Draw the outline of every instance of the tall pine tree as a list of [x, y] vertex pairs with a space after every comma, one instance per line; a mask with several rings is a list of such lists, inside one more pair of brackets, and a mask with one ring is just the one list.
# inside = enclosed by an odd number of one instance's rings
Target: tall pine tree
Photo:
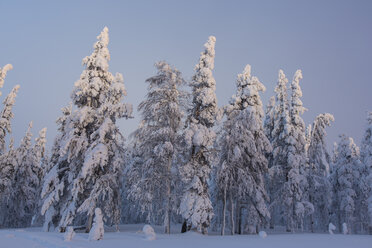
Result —
[[132, 106], [121, 102], [126, 94], [122, 75], [117, 73], [115, 77], [108, 71], [110, 56], [107, 46], [109, 41], [108, 29], [106, 26], [98, 37], [98, 41], [94, 45], [94, 52], [82, 60], [85, 68], [75, 85], [71, 98], [76, 108], [75, 110], [65, 109], [63, 117], [59, 120], [61, 134], [56, 139], [51, 160], [51, 168], [47, 175], [42, 194], [45, 198], [41, 213], [46, 214], [46, 227], [52, 222], [53, 226], [58, 226], [60, 231], [64, 232], [68, 225], [85, 224], [88, 232], [91, 227], [95, 208], [101, 208], [105, 216], [114, 224], [118, 224], [120, 220], [121, 202], [120, 195], [121, 167], [123, 159], [123, 145], [124, 139], [115, 122], [121, 118], [127, 118], [131, 116]]
[[212, 73], [214, 67], [215, 47], [216, 38], [211, 35], [205, 45], [205, 51], [201, 53], [199, 62], [195, 68], [195, 73], [190, 84], [192, 88], [193, 104], [188, 117], [187, 124], [187, 129], [185, 132], [185, 138], [187, 145], [188, 152], [186, 160], [188, 161], [181, 169], [181, 175], [186, 185], [186, 189], [181, 200], [180, 210], [183, 217], [185, 218], [189, 225], [193, 225], [205, 235], [211, 222], [213, 215], [213, 209], [208, 190], [208, 182], [211, 172], [212, 148], [216, 135], [212, 128], [215, 124], [219, 112], [215, 93], [216, 83]]
[[[221, 142], [221, 152], [220, 165], [217, 178], [218, 189], [222, 192], [224, 201], [223, 208], [225, 212], [226, 206], [226, 197], [229, 196], [231, 206], [238, 205], [247, 209], [248, 215], [249, 225], [254, 227], [255, 231], [270, 218], [270, 214], [266, 204], [268, 200], [268, 195], [265, 188], [264, 176], [268, 169], [268, 162], [265, 155], [271, 151], [271, 146], [269, 141], [265, 134], [262, 121], [263, 115], [262, 103], [259, 94], [260, 91], [265, 91], [264, 85], [259, 81], [257, 77], [251, 76], [251, 68], [248, 64], [241, 75], [239, 74], [237, 80], [237, 93], [233, 97], [230, 103], [226, 108], [227, 119], [224, 124]], [[232, 209], [229, 215], [233, 216]]]
[[163, 61], [155, 64], [158, 71], [157, 75], [146, 80], [149, 84], [147, 98], [139, 104], [138, 109], [141, 113], [143, 120], [141, 126], [137, 129], [133, 135], [135, 139], [135, 155], [126, 176], [129, 184], [128, 195], [141, 208], [142, 212], [147, 214], [147, 222], [158, 224], [164, 223], [165, 233], [170, 233], [170, 225], [172, 214], [176, 214], [178, 209], [177, 198], [178, 198], [177, 191], [179, 182], [178, 169], [176, 165], [177, 156], [180, 151], [179, 141], [181, 132], [183, 125], [182, 121], [186, 93], [179, 88], [185, 83], [180, 72]]
[[325, 139], [326, 135], [325, 128], [331, 125], [331, 123], [334, 119], [333, 115], [326, 113], [317, 116], [312, 126], [309, 139], [308, 155], [309, 161], [309, 173], [308, 177], [309, 183], [309, 200], [314, 206], [314, 212], [311, 216], [311, 231], [318, 230], [327, 231], [329, 222], [329, 215], [331, 200], [331, 186], [329, 181], [330, 169], [330, 156], [327, 150]]
[[367, 121], [367, 125], [363, 138], [361, 148], [361, 159], [369, 173], [368, 178], [369, 193], [368, 202], [368, 211], [369, 215], [368, 230], [369, 234], [372, 234], [372, 112], [368, 112]]

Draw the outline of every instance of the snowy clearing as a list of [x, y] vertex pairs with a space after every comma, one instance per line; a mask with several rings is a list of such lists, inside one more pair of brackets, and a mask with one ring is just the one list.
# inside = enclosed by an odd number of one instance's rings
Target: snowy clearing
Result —
[[[147, 240], [144, 233], [141, 232], [143, 225], [124, 225], [120, 227], [120, 232], [106, 232], [103, 240], [97, 241], [89, 241], [87, 233], [77, 233], [71, 241], [64, 241], [64, 235], [61, 233], [49, 232], [51, 233], [42, 232], [40, 228], [14, 229], [8, 229], [0, 230], [0, 247], [5, 248], [22, 248], [26, 247], [31, 248], [83, 248], [87, 247], [91, 248], [108, 247], [112, 248], [121, 247], [140, 248], [149, 247], [158, 248], [171, 247], [185, 247], [189, 248], [204, 247], [224, 248], [228, 247], [263, 248], [292, 248], [311, 248], [332, 248], [330, 247], [345, 248], [353, 247], [362, 248], [370, 248], [372, 243], [372, 236], [366, 235], [344, 235], [338, 234], [334, 235], [324, 234], [270, 234], [264, 239], [257, 235], [246, 235], [224, 236], [214, 235], [204, 236], [194, 232], [190, 232], [183, 234], [173, 234], [169, 235], [157, 233], [156, 240]], [[155, 227], [156, 232], [161, 231], [161, 227]]]

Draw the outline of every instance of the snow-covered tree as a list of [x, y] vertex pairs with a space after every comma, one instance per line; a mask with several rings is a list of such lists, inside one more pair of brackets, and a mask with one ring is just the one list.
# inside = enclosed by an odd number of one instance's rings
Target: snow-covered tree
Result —
[[45, 228], [50, 227], [50, 222], [64, 232], [66, 227], [71, 224], [86, 224], [88, 232], [91, 227], [95, 208], [100, 207], [107, 218], [114, 224], [118, 224], [120, 219], [121, 201], [120, 197], [121, 167], [123, 159], [123, 143], [124, 139], [115, 122], [121, 118], [131, 117], [132, 105], [122, 103], [123, 98], [126, 94], [122, 75], [117, 73], [115, 77], [108, 71], [109, 51], [107, 47], [109, 40], [107, 27], [106, 26], [98, 37], [98, 41], [94, 45], [94, 52], [83, 59], [84, 70], [75, 85], [71, 98], [77, 109], [65, 108], [63, 115], [58, 121], [60, 134], [56, 138], [52, 152], [50, 169], [46, 176], [42, 192], [44, 200], [42, 211], [45, 216]]
[[[364, 182], [360, 181], [360, 187], [362, 191], [361, 207], [362, 207], [361, 211], [361, 215], [359, 217], [361, 221], [363, 221], [366, 226], [368, 226], [368, 230], [369, 234], [372, 234], [372, 112], [368, 112], [367, 119], [367, 124], [365, 132], [362, 140], [361, 149], [361, 160], [363, 164], [363, 168], [369, 176], [365, 177], [363, 175]], [[369, 216], [365, 216], [365, 208], [367, 207]], [[363, 195], [367, 195], [368, 199], [364, 199]]]
[[[15, 102], [15, 98], [19, 89], [19, 85], [16, 85], [5, 99], [3, 102], [4, 106], [0, 114], [0, 209], [2, 209], [0, 215], [0, 226], [3, 226], [5, 222], [5, 218], [7, 217], [6, 210], [2, 210], [7, 207], [11, 195], [11, 185], [13, 181], [16, 168], [15, 156], [15, 152], [13, 146], [13, 140], [12, 138], [7, 152], [5, 148], [6, 138], [7, 134], [11, 133], [11, 120], [14, 116], [12, 110], [12, 108]], [[0, 69], [0, 88], [3, 87], [4, 81], [8, 71], [12, 69], [12, 65], [8, 64], [1, 68]]]
[[[66, 173], [69, 165], [67, 156], [63, 153], [61, 154], [62, 145], [66, 142], [70, 134], [73, 130], [68, 129], [73, 126], [71, 117], [72, 111], [72, 106], [71, 104], [66, 107], [62, 108], [62, 116], [59, 117], [56, 122], [58, 126], [58, 133], [54, 141], [51, 154], [52, 155], [46, 169], [47, 172], [44, 177], [42, 190], [41, 193], [42, 201], [41, 214], [45, 216], [43, 227], [44, 231], [53, 230], [56, 225], [57, 227], [60, 217], [59, 213], [62, 206], [62, 202], [66, 199], [70, 192], [65, 184], [68, 184], [68, 173]], [[61, 203], [60, 201], [60, 197], [62, 197]]]
[[[223, 196], [223, 209], [226, 210], [226, 197], [228, 196], [230, 200], [230, 205], [234, 207], [234, 201], [238, 203], [241, 207], [245, 207], [249, 215], [250, 225], [254, 227], [254, 231], [258, 230], [258, 227], [270, 218], [270, 214], [266, 204], [268, 200], [268, 195], [265, 188], [264, 176], [268, 169], [268, 162], [265, 155], [271, 151], [271, 146], [269, 141], [264, 132], [262, 119], [264, 114], [259, 94], [260, 91], [265, 91], [264, 85], [259, 81], [257, 77], [251, 76], [251, 68], [248, 64], [241, 75], [240, 73], [237, 78], [237, 93], [232, 98], [229, 105], [225, 109], [227, 119], [224, 124], [221, 141], [221, 150], [220, 165], [217, 174], [217, 185]], [[233, 217], [233, 211], [229, 214]]]
[[34, 213], [35, 207], [35, 202], [37, 202], [38, 196], [35, 189], [39, 179], [37, 177], [33, 170], [31, 149], [32, 145], [32, 135], [31, 131], [32, 125], [31, 121], [25, 136], [22, 140], [20, 146], [15, 151], [15, 168], [14, 177], [11, 184], [12, 190], [8, 202], [6, 210], [5, 209], [7, 218], [4, 221], [4, 225], [10, 227], [20, 227], [29, 226], [31, 223], [31, 219]]
[[306, 163], [307, 161], [305, 149], [306, 145], [305, 124], [301, 117], [305, 110], [300, 99], [303, 94], [299, 85], [299, 81], [302, 77], [301, 71], [297, 70], [291, 84], [291, 100], [290, 105], [288, 102], [286, 85], [288, 81], [283, 73], [280, 69], [278, 84], [275, 91], [277, 93], [276, 98], [277, 105], [275, 109], [275, 119], [273, 132], [273, 160], [270, 172], [271, 183], [270, 184], [272, 201], [270, 205], [273, 216], [281, 218], [280, 213], [283, 212], [287, 231], [293, 231], [299, 227], [303, 228], [303, 223], [305, 215], [311, 213], [313, 209], [312, 205], [307, 199], [306, 193], [308, 186], [306, 175]]
[[301, 116], [306, 109], [304, 108], [300, 99], [302, 96], [302, 92], [298, 82], [302, 79], [302, 75], [301, 70], [297, 70], [292, 81], [291, 86], [290, 124], [290, 129], [286, 139], [287, 143], [287, 162], [286, 181], [283, 186], [282, 195], [282, 201], [285, 208], [287, 231], [293, 231], [299, 227], [303, 228], [303, 223], [305, 216], [313, 211], [313, 205], [308, 201], [306, 193], [308, 190], [308, 184], [306, 176], [306, 163], [307, 161], [305, 148], [306, 144], [305, 125]]
[[369, 187], [368, 209], [369, 217], [369, 224], [368, 222], [369, 230], [369, 234], [372, 234], [372, 112], [369, 112], [367, 118], [367, 127], [364, 134], [361, 147], [361, 157], [362, 161], [366, 167], [369, 171], [368, 181]]
[[361, 163], [359, 159], [359, 149], [354, 142], [352, 138], [341, 135], [340, 140], [337, 146], [337, 154], [333, 168], [331, 179], [333, 190], [333, 198], [332, 209], [334, 221], [338, 224], [339, 230], [342, 230], [342, 224], [346, 223], [348, 227], [352, 227], [355, 220], [355, 215], [357, 194], [355, 190], [355, 183], [359, 180], [358, 176], [359, 176], [358, 168], [360, 167]]
[[215, 93], [216, 83], [212, 73], [214, 67], [215, 47], [216, 38], [211, 35], [205, 45], [205, 51], [201, 53], [199, 62], [195, 68], [195, 73], [190, 84], [192, 88], [193, 104], [188, 117], [187, 124], [187, 128], [185, 131], [185, 140], [188, 148], [187, 161], [181, 168], [182, 179], [186, 185], [186, 189], [181, 200], [180, 210], [182, 215], [187, 221], [189, 225], [193, 225], [205, 235], [211, 222], [213, 215], [213, 209], [208, 190], [208, 182], [211, 171], [212, 147], [216, 137], [215, 133], [212, 129], [219, 115], [219, 110], [217, 106], [217, 101]]
[[93, 226], [89, 233], [89, 240], [102, 240], [104, 235], [104, 229], [103, 216], [102, 212], [100, 208], [96, 208], [95, 211]]
[[331, 200], [331, 186], [329, 181], [330, 169], [330, 156], [327, 150], [325, 139], [326, 136], [325, 127], [330, 126], [334, 119], [333, 115], [326, 113], [317, 116], [309, 132], [308, 137], [309, 147], [308, 147], [309, 171], [308, 177], [309, 185], [309, 200], [314, 206], [314, 212], [311, 216], [311, 230], [314, 231], [314, 225], [316, 229], [326, 231], [329, 223], [329, 215]]
[[20, 87], [19, 85], [16, 85], [4, 100], [3, 102], [4, 106], [2, 111], [0, 115], [0, 154], [3, 154], [5, 151], [5, 138], [7, 134], [11, 133], [11, 120], [14, 116], [12, 109], [15, 103], [15, 99], [17, 95], [18, 91]]
[[[7, 74], [8, 71], [13, 69], [13, 66], [10, 64], [6, 64], [2, 69], [0, 66], [0, 88], [2, 88], [4, 84], [5, 78]], [[0, 91], [0, 95], [1, 97], [1, 93]]]
[[15, 172], [17, 164], [16, 159], [16, 155], [14, 147], [14, 142], [11, 138], [8, 150], [5, 154], [0, 155], [0, 210], [1, 208], [0, 215], [0, 227], [8, 227], [8, 223], [6, 222], [9, 218], [8, 214], [9, 204], [12, 200], [13, 192], [12, 184], [14, 179]]
[[149, 84], [147, 98], [139, 104], [138, 109], [141, 113], [143, 121], [140, 126], [133, 135], [135, 142], [134, 156], [126, 175], [129, 187], [128, 190], [128, 195], [141, 209], [141, 211], [147, 215], [147, 222], [159, 224], [159, 222], [164, 223], [165, 233], [170, 233], [170, 223], [172, 214], [176, 213], [178, 209], [177, 199], [178, 197], [177, 192], [179, 181], [178, 170], [176, 162], [177, 156], [180, 151], [179, 144], [180, 136], [183, 125], [182, 119], [184, 114], [183, 112], [186, 93], [179, 88], [185, 83], [180, 72], [163, 61], [155, 64], [158, 71], [157, 75], [146, 80]]
[[45, 127], [39, 131], [39, 136], [35, 139], [35, 143], [31, 150], [32, 154], [32, 161], [33, 171], [36, 176], [38, 180], [35, 185], [35, 188], [37, 197], [35, 200], [36, 208], [35, 206], [34, 216], [32, 217], [31, 226], [38, 226], [42, 224], [42, 217], [40, 211], [42, 205], [41, 192], [43, 184], [44, 177], [46, 172], [47, 172], [48, 158], [46, 150], [46, 133], [47, 129]]
[[287, 86], [288, 80], [282, 70], [279, 70], [277, 87], [275, 88], [276, 98], [276, 103], [273, 114], [274, 118], [274, 125], [271, 134], [271, 142], [273, 150], [269, 169], [269, 182], [270, 202], [271, 220], [270, 227], [273, 228], [275, 224], [283, 224], [281, 220], [284, 218], [282, 213], [281, 194], [280, 190], [286, 180], [287, 162], [287, 151], [288, 143], [286, 138], [289, 133], [290, 127], [289, 108], [288, 103]]

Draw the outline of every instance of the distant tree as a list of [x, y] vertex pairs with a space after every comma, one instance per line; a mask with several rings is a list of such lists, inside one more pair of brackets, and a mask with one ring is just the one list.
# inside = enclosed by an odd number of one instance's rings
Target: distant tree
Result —
[[[42, 211], [46, 216], [45, 228], [49, 227], [51, 222], [63, 233], [68, 225], [86, 223], [87, 231], [91, 228], [95, 208], [101, 208], [105, 216], [114, 224], [118, 224], [120, 220], [121, 203], [120, 194], [121, 168], [123, 160], [123, 143], [124, 139], [115, 122], [121, 118], [127, 118], [131, 116], [132, 106], [121, 102], [126, 94], [122, 74], [116, 74], [115, 78], [108, 70], [108, 63], [110, 56], [107, 46], [109, 41], [107, 27], [105, 27], [99, 36], [95, 44], [93, 53], [82, 60], [85, 68], [75, 86], [71, 98], [77, 110], [64, 109], [64, 115], [58, 120], [60, 133], [55, 142], [51, 159], [51, 168], [46, 177], [42, 193], [44, 200]], [[83, 213], [87, 213], [87, 218]]]
[[8, 150], [5, 154], [0, 155], [0, 200], [0, 227], [9, 227], [7, 221], [9, 217], [8, 214], [9, 204], [11, 204], [13, 193], [13, 189], [12, 185], [14, 178], [17, 164], [16, 159], [16, 153], [14, 147], [14, 142], [11, 138]]
[[313, 124], [309, 137], [308, 157], [309, 159], [309, 172], [308, 176], [309, 186], [309, 200], [314, 206], [314, 212], [311, 216], [311, 231], [314, 231], [314, 226], [316, 230], [328, 231], [330, 206], [331, 202], [331, 186], [329, 181], [330, 169], [330, 156], [327, 150], [325, 139], [326, 136], [325, 127], [330, 126], [334, 119], [333, 115], [326, 113], [317, 116]]
[[[308, 184], [306, 176], [306, 165], [307, 161], [306, 152], [306, 145], [305, 124], [301, 117], [305, 110], [300, 99], [303, 94], [299, 85], [299, 80], [303, 78], [300, 70], [296, 71], [294, 78], [291, 84], [291, 100], [290, 105], [288, 102], [286, 85], [288, 81], [283, 73], [280, 69], [278, 84], [275, 90], [277, 94], [276, 99], [277, 105], [275, 111], [275, 120], [273, 132], [273, 162], [270, 171], [271, 182], [270, 184], [272, 200], [270, 206], [272, 210], [272, 215], [279, 219], [284, 217], [287, 228], [287, 231], [293, 231], [299, 227], [303, 228], [303, 222], [306, 215], [312, 212], [313, 208], [312, 204], [308, 201], [308, 197], [306, 193], [308, 188]], [[285, 216], [280, 216], [281, 212]]]
[[352, 138], [341, 135], [337, 148], [337, 156], [334, 163], [331, 178], [333, 193], [332, 211], [334, 214], [334, 221], [338, 224], [339, 230], [342, 230], [342, 224], [346, 223], [349, 228], [353, 226], [355, 218], [356, 203], [357, 195], [355, 189], [355, 184], [358, 179], [358, 168], [361, 164], [359, 157], [359, 149], [354, 142]]
[[[361, 208], [359, 214], [359, 219], [362, 223], [362, 227], [368, 229], [369, 234], [372, 234], [372, 112], [368, 112], [366, 129], [361, 143], [361, 160], [363, 164], [362, 169], [361, 167], [362, 180], [359, 181], [360, 195], [360, 204]], [[366, 209], [368, 210], [366, 214]]]
[[[5, 153], [5, 147], [6, 139], [5, 139], [7, 134], [11, 133], [11, 120], [14, 116], [12, 109], [15, 103], [15, 98], [20, 87], [19, 85], [16, 85], [5, 99], [3, 102], [4, 106], [2, 112], [1, 110], [0, 119], [0, 155]], [[12, 69], [12, 65], [8, 64], [1, 68], [0, 69], [0, 88], [3, 87], [4, 81], [8, 71]], [[0, 94], [1, 96], [1, 91]]]
[[369, 234], [372, 234], [372, 112], [369, 112], [367, 118], [367, 127], [364, 134], [361, 147], [361, 157], [362, 161], [366, 167], [369, 172], [368, 180], [369, 190], [368, 206], [369, 220], [368, 224], [369, 230]]
[[[226, 210], [226, 197], [230, 196], [230, 205], [234, 207], [234, 200], [245, 205], [249, 215], [249, 224], [258, 230], [260, 225], [266, 222], [270, 218], [270, 214], [266, 204], [268, 200], [268, 195], [265, 188], [264, 176], [268, 169], [268, 162], [265, 155], [271, 151], [271, 145], [264, 132], [262, 120], [264, 114], [259, 94], [260, 91], [265, 91], [265, 87], [257, 78], [251, 76], [251, 68], [248, 64], [242, 74], [239, 74], [237, 80], [237, 93], [233, 97], [226, 109], [227, 119], [224, 124], [221, 142], [221, 150], [220, 165], [217, 174], [217, 185], [223, 196], [223, 209]], [[225, 216], [224, 212], [222, 231], [224, 230]], [[233, 216], [232, 209], [230, 215]], [[232, 226], [231, 231], [235, 230]]]
[[272, 141], [271, 142], [273, 150], [269, 170], [269, 182], [270, 202], [271, 220], [270, 227], [273, 228], [275, 224], [285, 224], [280, 221], [284, 218], [283, 213], [283, 208], [281, 200], [281, 190], [286, 179], [286, 171], [288, 171], [287, 162], [287, 150], [288, 144], [287, 139], [290, 129], [289, 104], [288, 103], [287, 86], [288, 80], [282, 70], [279, 70], [278, 81], [275, 91], [276, 95], [276, 107], [275, 105], [273, 116], [275, 116], [274, 123], [271, 134]]
[[135, 201], [143, 213], [147, 213], [147, 222], [153, 222], [160, 219], [164, 225], [165, 233], [170, 233], [170, 223], [172, 214], [176, 214], [178, 209], [177, 200], [178, 195], [176, 190], [180, 180], [178, 173], [178, 168], [176, 163], [177, 155], [180, 151], [179, 143], [181, 132], [183, 125], [182, 119], [184, 114], [183, 112], [186, 93], [179, 88], [185, 83], [180, 72], [163, 61], [155, 64], [158, 71], [157, 75], [146, 80], [149, 84], [147, 98], [141, 102], [138, 108], [142, 116], [142, 124], [133, 134], [136, 144], [136, 150], [135, 155], [126, 175], [129, 183], [128, 196]]
[[186, 187], [184, 194], [181, 200], [180, 211], [183, 217], [187, 220], [188, 224], [193, 225], [205, 235], [211, 222], [213, 215], [213, 209], [208, 190], [208, 182], [211, 171], [212, 149], [216, 136], [215, 132], [212, 129], [215, 123], [219, 113], [215, 92], [216, 84], [212, 74], [214, 66], [215, 48], [214, 50], [216, 38], [211, 35], [205, 45], [205, 51], [201, 53], [199, 62], [195, 68], [195, 73], [190, 84], [192, 88], [193, 104], [187, 120], [187, 128], [185, 132], [185, 138], [188, 150], [187, 161], [181, 168], [181, 175]]
[[313, 212], [313, 205], [308, 200], [308, 185], [306, 173], [306, 165], [307, 159], [305, 149], [306, 145], [305, 126], [304, 122], [301, 116], [306, 109], [304, 108], [300, 99], [302, 96], [302, 92], [299, 84], [299, 80], [302, 79], [302, 75], [301, 70], [297, 70], [291, 84], [291, 96], [290, 115], [289, 132], [286, 138], [288, 143], [287, 150], [287, 162], [286, 181], [284, 184], [282, 192], [282, 199], [285, 210], [287, 229], [287, 231], [293, 231], [299, 227], [303, 228], [303, 222], [306, 215]]
[[[2, 88], [4, 84], [4, 81], [8, 71], [13, 69], [13, 66], [10, 64], [5, 65], [3, 68], [0, 68], [0, 88]], [[1, 93], [0, 91], [0, 95], [1, 97]]]

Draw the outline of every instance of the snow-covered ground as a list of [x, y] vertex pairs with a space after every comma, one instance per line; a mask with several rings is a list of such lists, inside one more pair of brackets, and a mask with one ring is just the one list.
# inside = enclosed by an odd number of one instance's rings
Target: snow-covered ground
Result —
[[[265, 239], [257, 235], [244, 235], [226, 236], [212, 235], [204, 236], [194, 232], [189, 232], [184, 234], [176, 233], [169, 235], [157, 233], [156, 240], [150, 240], [146, 239], [145, 235], [141, 232], [143, 225], [125, 225], [120, 227], [120, 232], [105, 232], [103, 240], [97, 241], [89, 241], [87, 233], [77, 233], [74, 237], [72, 241], [64, 241], [64, 234], [54, 232], [46, 233], [41, 231], [40, 228], [14, 229], [10, 229], [0, 230], [0, 248], [83, 248], [87, 247], [92, 248], [97, 248], [101, 247], [110, 248], [123, 247], [134, 248], [139, 247], [143, 248], [148, 247], [156, 248], [175, 247], [180, 248], [184, 247], [191, 248], [203, 247], [224, 248], [233, 248], [237, 247], [252, 248], [321, 248], [347, 248], [351, 247], [364, 248], [372, 248], [372, 236], [366, 235], [342, 235], [338, 234], [334, 235], [324, 234], [269, 234]], [[160, 227], [156, 227], [155, 231], [161, 232]]]

